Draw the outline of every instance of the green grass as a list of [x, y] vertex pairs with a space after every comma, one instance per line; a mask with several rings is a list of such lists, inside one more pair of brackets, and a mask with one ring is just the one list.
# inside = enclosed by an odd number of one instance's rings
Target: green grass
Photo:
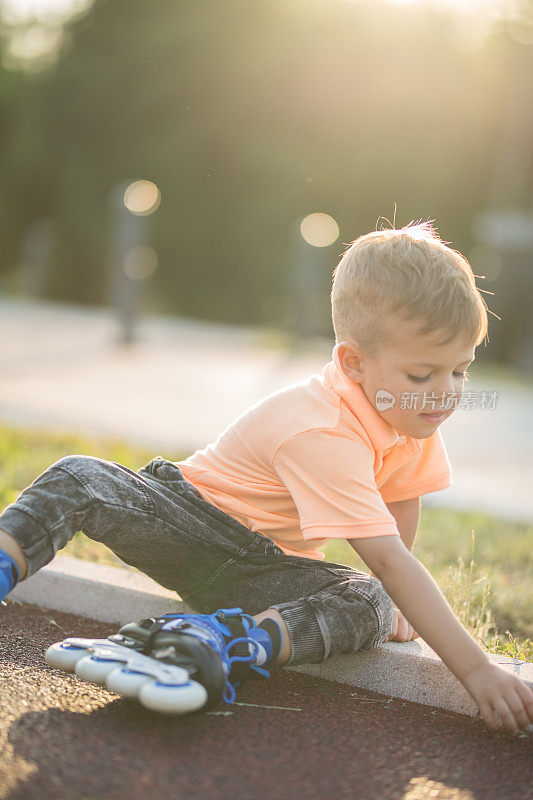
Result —
[[[122, 464], [136, 470], [145, 465], [157, 454], [176, 460], [180, 457], [128, 445], [121, 441], [100, 438], [41, 432], [0, 425], [0, 511], [16, 500], [21, 491], [52, 464], [64, 456], [72, 454], [93, 455]], [[89, 539], [81, 533], [77, 533], [61, 553], [96, 562], [122, 566], [123, 562], [105, 546]]]
[[[481, 513], [452, 511], [443, 509], [423, 508], [413, 554], [424, 564], [443, 592], [455, 613], [470, 633], [482, 643], [487, 651], [533, 661], [533, 551], [531, 544], [533, 537], [533, 525], [506, 521]], [[327, 559], [368, 571], [363, 562], [344, 540], [334, 540], [323, 547]]]
[[[412, 553], [426, 566], [442, 590], [454, 611], [465, 626], [489, 651], [533, 661], [533, 525], [504, 521], [485, 514], [423, 508], [416, 542]], [[157, 452], [106, 439], [45, 433], [0, 426], [0, 510], [17, 498], [21, 491], [49, 466], [63, 456], [76, 453], [99, 456], [137, 470], [157, 454], [175, 461], [187, 454]], [[62, 552], [79, 558], [114, 565], [123, 563], [109, 549], [78, 533]], [[333, 540], [322, 548], [328, 560], [369, 571], [367, 567], [344, 540]]]

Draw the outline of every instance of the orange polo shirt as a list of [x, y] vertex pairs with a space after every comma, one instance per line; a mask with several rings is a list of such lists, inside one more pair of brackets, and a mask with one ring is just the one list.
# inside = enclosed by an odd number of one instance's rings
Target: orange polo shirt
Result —
[[325, 365], [321, 373], [272, 393], [248, 409], [223, 431], [215, 442], [177, 463], [186, 479], [196, 487], [202, 497], [253, 531], [269, 537], [287, 554], [322, 560], [326, 555], [317, 549], [332, 538], [352, 538], [399, 534], [396, 522], [385, 504], [412, 498], [451, 486], [451, 468], [439, 428], [426, 439], [417, 439], [401, 434], [381, 417], [358, 384], [351, 382], [342, 372], [335, 347], [332, 360]]

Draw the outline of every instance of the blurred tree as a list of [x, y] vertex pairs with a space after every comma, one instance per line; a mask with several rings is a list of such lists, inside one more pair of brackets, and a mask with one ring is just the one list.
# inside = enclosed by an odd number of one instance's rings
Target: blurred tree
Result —
[[[338, 219], [342, 237], [326, 254], [322, 302], [327, 305], [332, 270], [345, 243], [375, 227], [380, 214], [392, 220], [397, 202], [396, 224], [435, 217], [442, 237], [467, 254], [473, 242], [469, 221], [485, 204], [490, 184], [508, 68], [507, 50], [517, 45], [501, 27], [478, 49], [464, 49], [449, 16], [430, 6], [324, 0], [225, 0], [221, 3], [199, 0], [170, 3], [165, 0], [97, 0], [88, 13], [66, 25], [65, 42], [56, 66], [41, 75], [29, 75], [17, 89], [17, 99], [3, 143], [0, 226], [5, 246], [0, 255], [0, 270], [9, 270], [25, 223], [38, 216], [55, 217], [57, 234], [53, 270], [46, 290], [50, 296], [95, 304], [105, 300], [108, 192], [118, 181], [146, 178], [159, 185], [163, 201], [153, 221], [153, 245], [160, 259], [152, 280], [158, 310], [224, 321], [277, 323], [282, 319], [284, 278], [291, 267], [291, 231], [295, 220], [308, 212], [323, 211]], [[481, 288], [491, 289], [489, 281], [477, 281]]]
[[[13, 178], [16, 168], [13, 144], [13, 130], [18, 127], [18, 110], [20, 106], [20, 97], [24, 90], [24, 77], [21, 71], [12, 69], [6, 69], [3, 65], [4, 51], [7, 45], [5, 37], [0, 35], [0, 221], [2, 236], [1, 260], [3, 268], [0, 272], [7, 272], [16, 258], [19, 240], [20, 227], [16, 224], [19, 217], [24, 214], [22, 198], [16, 187], [16, 201], [11, 194], [14, 182], [18, 181], [19, 177]], [[20, 181], [24, 181], [24, 176], [21, 172]]]

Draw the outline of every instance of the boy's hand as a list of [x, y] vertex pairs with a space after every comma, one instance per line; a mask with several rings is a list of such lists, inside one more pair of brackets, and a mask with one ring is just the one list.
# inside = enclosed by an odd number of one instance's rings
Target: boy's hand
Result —
[[465, 687], [472, 696], [478, 705], [483, 719], [491, 729], [498, 730], [505, 728], [516, 733], [520, 728], [524, 730], [533, 722], [533, 692], [516, 676], [507, 672], [499, 666], [489, 662], [473, 670], [461, 679]]
[[410, 641], [418, 637], [419, 635], [409, 623], [400, 610], [394, 605], [393, 614], [392, 632], [389, 637], [383, 641], [390, 641], [401, 642]]
[[[492, 663], [480, 645], [465, 629], [455, 615], [434, 580], [423, 565], [409, 552], [397, 535], [350, 539], [348, 540], [364, 561], [378, 577], [387, 593], [419, 630], [421, 636], [440, 657], [449, 670], [459, 679], [479, 707], [483, 719], [489, 728], [496, 730], [506, 727], [515, 733], [519, 727], [526, 730], [533, 721], [533, 691], [515, 675]], [[389, 639], [394, 639], [394, 630]]]

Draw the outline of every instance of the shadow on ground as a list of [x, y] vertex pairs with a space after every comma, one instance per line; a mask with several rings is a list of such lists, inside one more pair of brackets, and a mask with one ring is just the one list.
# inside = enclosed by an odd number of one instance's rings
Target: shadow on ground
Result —
[[236, 705], [221, 704], [210, 712], [181, 717], [165, 717], [71, 675], [49, 668], [43, 659], [46, 646], [67, 636], [105, 637], [118, 627], [9, 602], [0, 611], [0, 800], [144, 800], [146, 796], [203, 800], [255, 800], [259, 796], [274, 800], [290, 800], [304, 796], [310, 800], [363, 798], [367, 800], [509, 800], [531, 798], [533, 737], [491, 732], [481, 721], [276, 668], [269, 680], [249, 682], [239, 690]]

